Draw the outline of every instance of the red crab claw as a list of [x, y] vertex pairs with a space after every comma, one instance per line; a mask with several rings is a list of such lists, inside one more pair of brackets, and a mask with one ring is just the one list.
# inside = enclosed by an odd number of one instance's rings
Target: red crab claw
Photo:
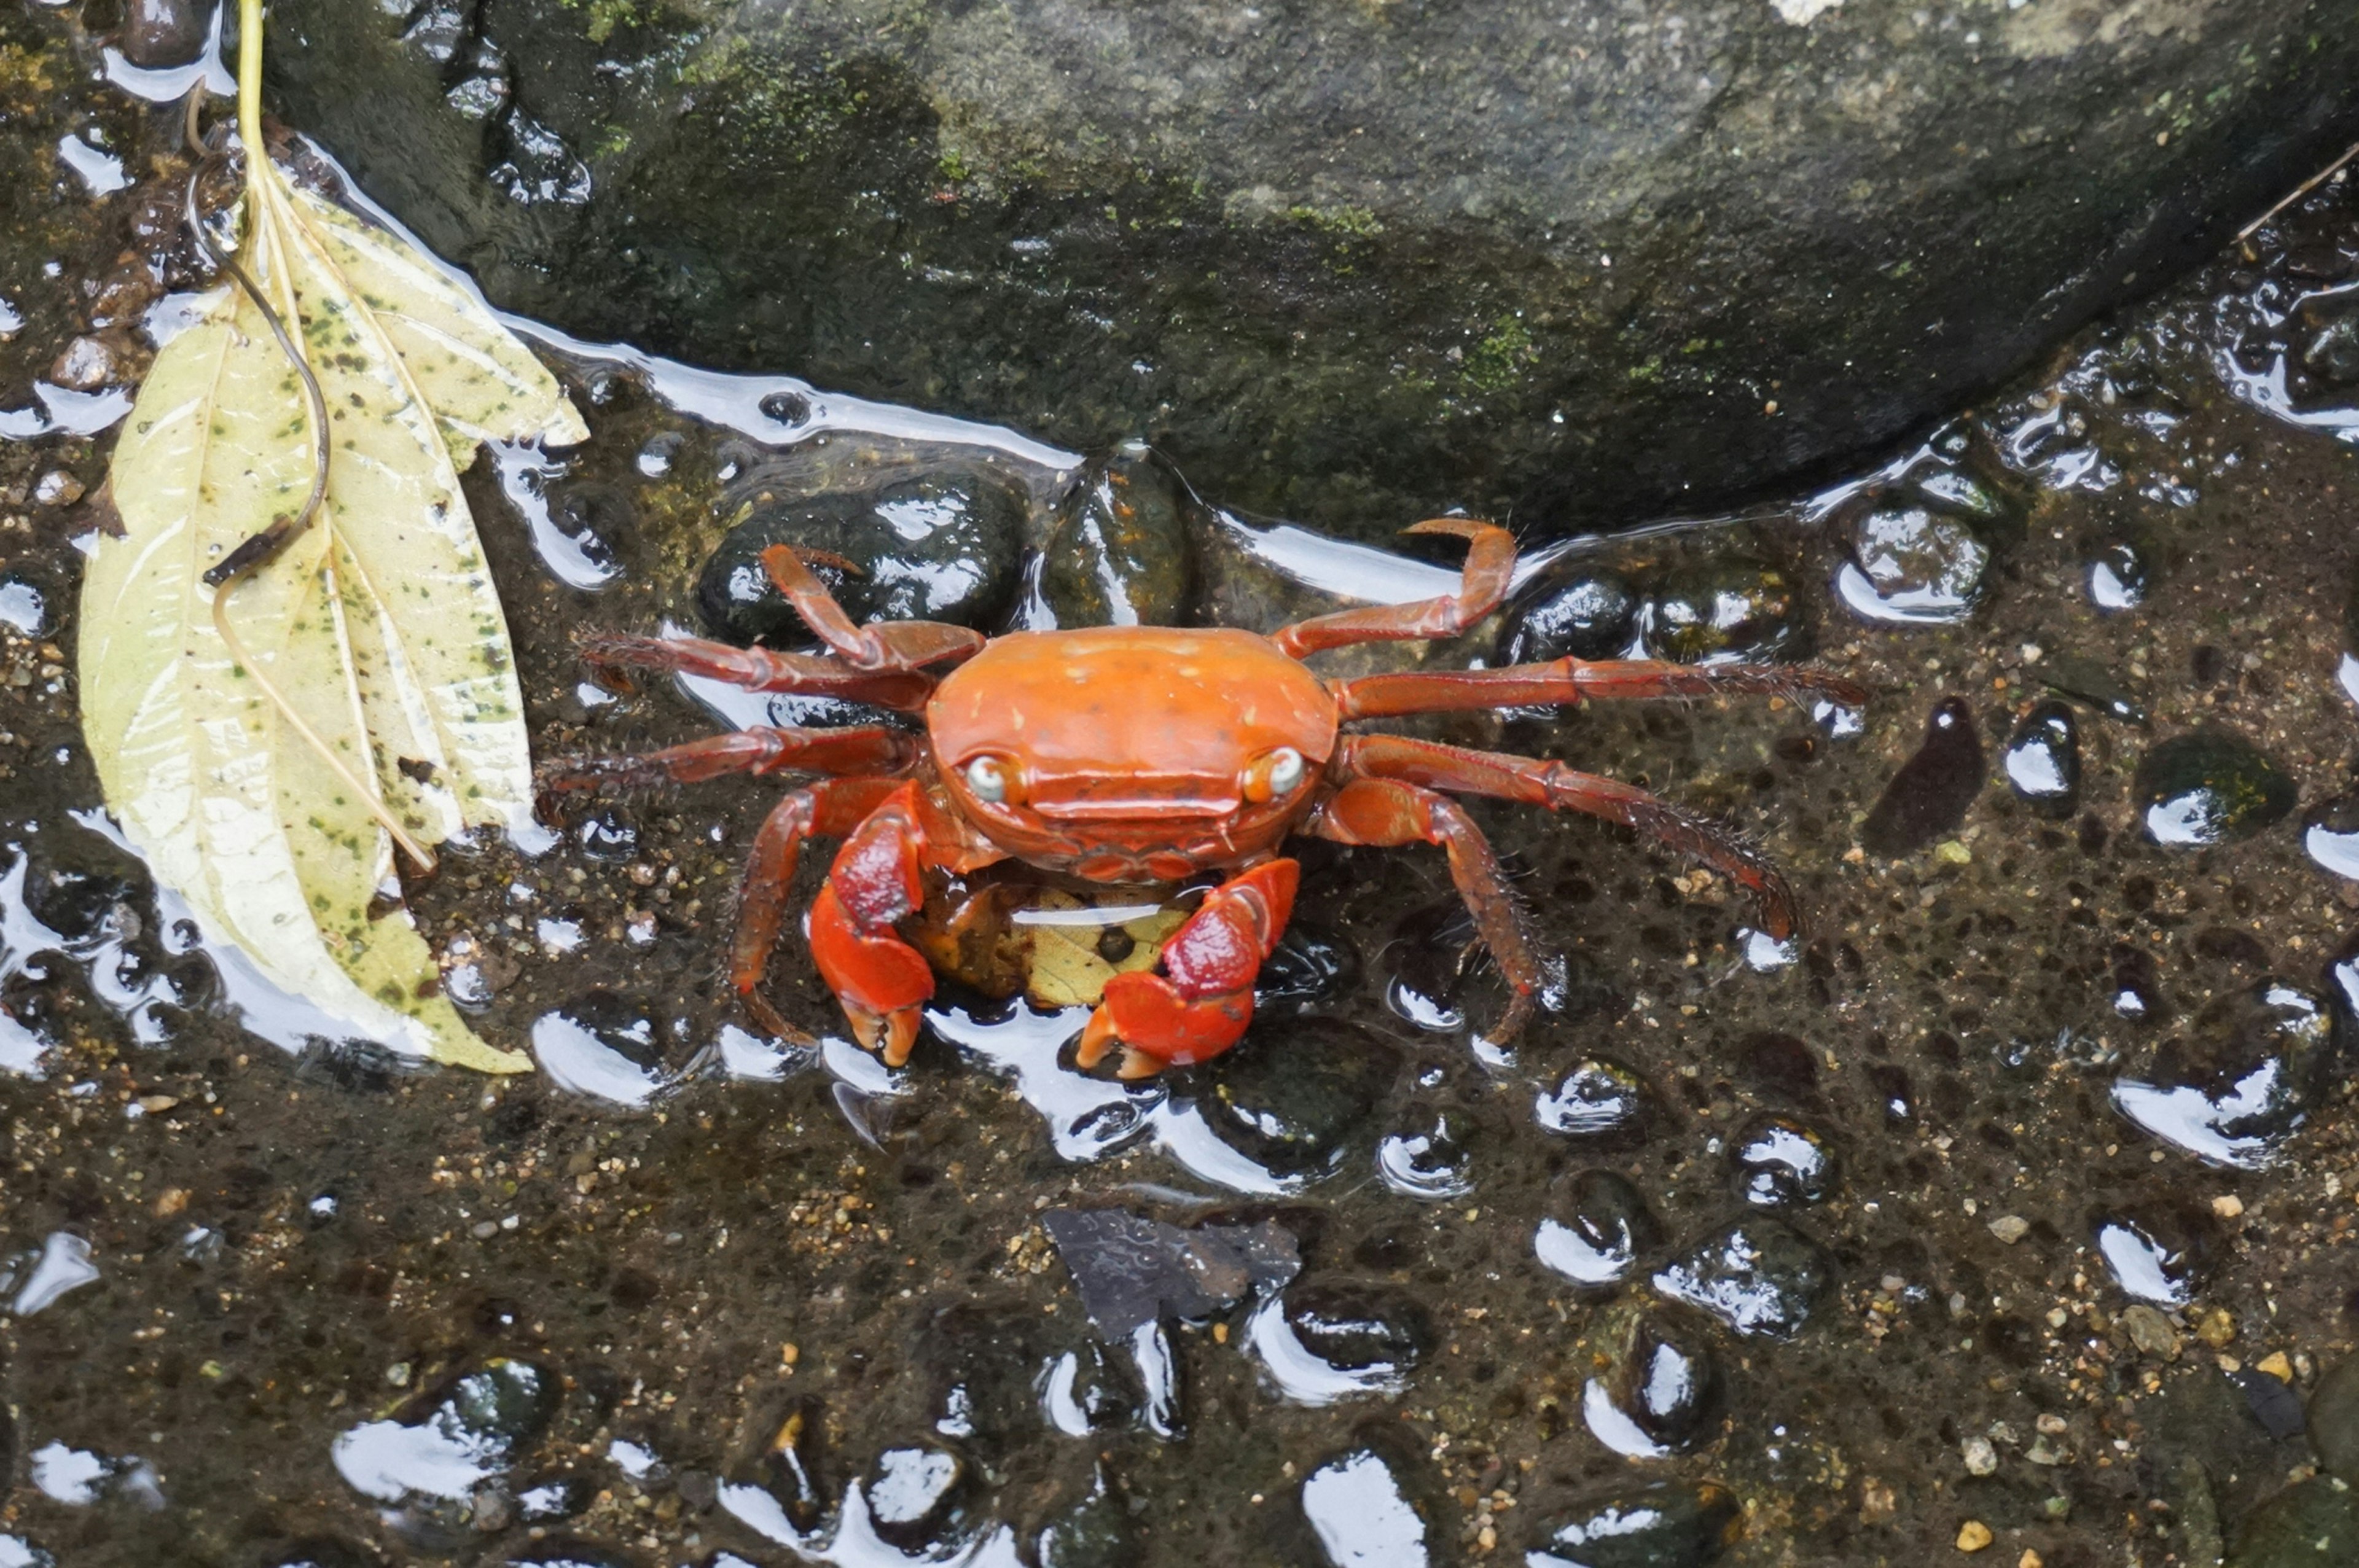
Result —
[[906, 785], [846, 838], [811, 908], [807, 937], [814, 964], [840, 1003], [857, 1041], [897, 1068], [907, 1061], [921, 1024], [920, 1005], [934, 994], [933, 972], [924, 957], [897, 935], [894, 925], [921, 905], [923, 837], [916, 824], [913, 795]]
[[1253, 980], [1286, 927], [1299, 877], [1297, 861], [1278, 858], [1255, 867], [1212, 891], [1161, 951], [1162, 974], [1137, 970], [1111, 978], [1081, 1038], [1076, 1059], [1083, 1069], [1093, 1068], [1117, 1042], [1126, 1047], [1117, 1075], [1124, 1079], [1147, 1078], [1169, 1065], [1190, 1065], [1223, 1053], [1243, 1035], [1253, 1015]]

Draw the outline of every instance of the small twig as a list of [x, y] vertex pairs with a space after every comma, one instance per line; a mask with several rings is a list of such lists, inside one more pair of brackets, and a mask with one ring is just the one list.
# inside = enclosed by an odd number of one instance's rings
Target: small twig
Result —
[[2234, 238], [2240, 243], [2246, 241], [2256, 232], [2288, 208], [2299, 201], [2327, 181], [2359, 156], [2359, 143], [2355, 143], [2337, 158], [2240, 231]]

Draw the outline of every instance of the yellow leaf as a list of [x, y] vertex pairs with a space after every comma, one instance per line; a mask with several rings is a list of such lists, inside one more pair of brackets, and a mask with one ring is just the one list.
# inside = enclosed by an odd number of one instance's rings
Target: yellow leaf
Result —
[[[1158, 959], [1163, 944], [1187, 917], [1185, 911], [1166, 908], [1114, 927], [1129, 937], [1133, 946], [1120, 961], [1108, 961], [1099, 945], [1108, 926], [1036, 924], [1027, 927], [1030, 937], [1030, 956], [1025, 990], [1032, 1000], [1042, 1007], [1093, 1006], [1101, 1000], [1105, 983], [1116, 973], [1151, 968]], [[1082, 901], [1060, 890], [1042, 889], [1028, 903], [1036, 910], [1080, 910], [1087, 907]]]
[[[549, 373], [483, 308], [404, 242], [289, 184], [266, 158], [250, 159], [242, 264], [304, 349], [329, 410], [326, 500], [310, 526], [267, 565], [231, 589], [227, 614], [255, 669], [243, 668], [215, 631], [204, 571], [277, 517], [298, 514], [313, 481], [313, 440], [303, 386], [256, 303], [231, 286], [209, 295], [199, 320], [160, 351], [114, 454], [110, 484], [124, 532], [100, 539], [83, 584], [80, 670], [87, 736], [108, 803], [158, 878], [186, 897], [211, 935], [241, 946], [276, 981], [392, 1045], [488, 1071], [524, 1071], [528, 1059], [484, 1045], [439, 991], [437, 964], [403, 910], [385, 904], [394, 849], [375, 813], [387, 809], [420, 841], [438, 842], [469, 826], [523, 827], [530, 818], [527, 740], [504, 616], [452, 461], [481, 439], [578, 441], [586, 431]], [[339, 773], [260, 687], [266, 676], [347, 771]]]

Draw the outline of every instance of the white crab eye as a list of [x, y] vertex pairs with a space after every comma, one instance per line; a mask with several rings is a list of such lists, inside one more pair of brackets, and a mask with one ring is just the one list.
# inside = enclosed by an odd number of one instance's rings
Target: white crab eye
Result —
[[1292, 748], [1280, 747], [1268, 759], [1268, 785], [1273, 798], [1288, 795], [1302, 783], [1307, 772], [1305, 761], [1301, 754]]
[[986, 756], [976, 758], [965, 766], [964, 776], [969, 790], [977, 799], [988, 804], [1000, 804], [1006, 800], [1008, 793], [1006, 772], [998, 760]]

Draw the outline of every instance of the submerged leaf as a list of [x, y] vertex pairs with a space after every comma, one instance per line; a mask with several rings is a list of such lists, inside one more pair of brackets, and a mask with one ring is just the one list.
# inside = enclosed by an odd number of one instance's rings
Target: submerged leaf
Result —
[[[375, 816], [383, 808], [429, 844], [477, 825], [524, 827], [532, 805], [527, 741], [505, 619], [457, 475], [480, 439], [580, 441], [587, 431], [549, 372], [479, 304], [398, 237], [366, 224], [255, 159], [249, 174], [243, 265], [302, 346], [329, 410], [326, 502], [313, 524], [264, 568], [230, 588], [228, 616], [255, 670], [242, 668], [216, 632], [204, 572], [275, 519], [298, 514], [313, 479], [314, 453], [304, 389], [255, 302], [231, 286], [207, 296], [198, 321], [160, 351], [115, 453], [110, 484], [123, 532], [101, 538], [84, 579], [80, 665], [86, 733], [108, 802], [158, 877], [187, 898], [212, 935], [235, 942], [277, 982], [389, 1043], [485, 1071], [524, 1071], [527, 1059], [484, 1045], [440, 992], [435, 960], [405, 913], [382, 898], [392, 884], [392, 840]], [[348, 771], [339, 773], [260, 687], [266, 676]]]
[[[1167, 907], [1116, 925], [1041, 924], [1029, 926], [1029, 966], [1025, 988], [1031, 1000], [1041, 1007], [1094, 1006], [1102, 999], [1105, 983], [1117, 973], [1151, 968], [1158, 961], [1163, 945], [1187, 918], [1185, 911]], [[1031, 903], [1038, 910], [1080, 911], [1087, 907], [1082, 900], [1060, 890], [1047, 889]], [[1104, 939], [1109, 932], [1119, 933], [1124, 940], [1112, 946], [1122, 957], [1110, 959]]]

